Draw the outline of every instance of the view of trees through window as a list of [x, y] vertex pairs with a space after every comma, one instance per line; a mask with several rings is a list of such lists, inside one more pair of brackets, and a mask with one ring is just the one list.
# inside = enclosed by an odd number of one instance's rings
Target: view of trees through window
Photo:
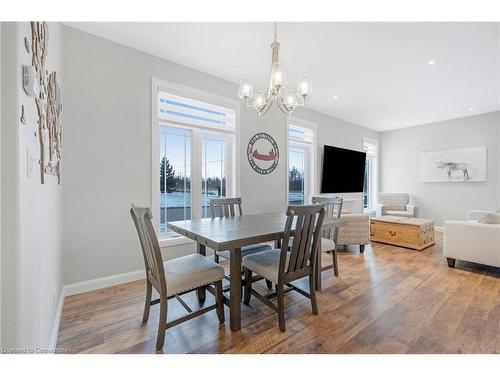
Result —
[[209, 217], [211, 216], [209, 204], [210, 199], [222, 197], [226, 196], [226, 141], [225, 136], [213, 134], [206, 134], [203, 136], [202, 149], [202, 213], [203, 217]]
[[[181, 128], [162, 126], [160, 130], [161, 135], [160, 142], [160, 233], [167, 233], [166, 223], [173, 221], [190, 219], [192, 215], [191, 160], [192, 134], [191, 130]], [[210, 217], [209, 199], [226, 196], [227, 185], [226, 180], [227, 145], [226, 136], [211, 133], [201, 134], [201, 204], [203, 217]]]
[[288, 198], [289, 204], [304, 204], [304, 196], [305, 192], [304, 179], [304, 171], [306, 152], [303, 148], [297, 147], [289, 147], [289, 164], [288, 181], [289, 187]]
[[161, 128], [160, 136], [160, 233], [167, 233], [166, 223], [172, 221], [187, 219], [191, 219], [191, 132], [188, 130], [166, 126]]

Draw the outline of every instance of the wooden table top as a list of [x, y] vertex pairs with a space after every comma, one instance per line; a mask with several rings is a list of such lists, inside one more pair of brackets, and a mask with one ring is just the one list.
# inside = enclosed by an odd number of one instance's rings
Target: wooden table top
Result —
[[[167, 224], [168, 228], [180, 234], [218, 251], [223, 250], [229, 250], [262, 242], [277, 240], [282, 238], [287, 216], [282, 213], [272, 213], [268, 214], [260, 214], [246, 215], [224, 218], [208, 218], [187, 220], [171, 222]], [[323, 227], [332, 227], [344, 225], [347, 221], [341, 218], [325, 220]]]
[[430, 219], [420, 218], [411, 218], [398, 216], [384, 215], [386, 216], [382, 216], [370, 218], [371, 221], [376, 221], [389, 223], [393, 223], [410, 225], [414, 225], [418, 226], [432, 224], [434, 223], [434, 220]]

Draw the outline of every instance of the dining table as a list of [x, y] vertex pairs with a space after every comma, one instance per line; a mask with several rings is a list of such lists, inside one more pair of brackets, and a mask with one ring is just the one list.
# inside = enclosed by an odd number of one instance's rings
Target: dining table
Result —
[[[218, 218], [206, 218], [176, 221], [167, 223], [169, 229], [196, 242], [198, 253], [206, 257], [206, 247], [218, 252], [227, 250], [231, 251], [229, 270], [229, 299], [224, 295], [224, 301], [230, 311], [230, 327], [233, 332], [241, 329], [241, 247], [273, 241], [278, 245], [283, 237], [287, 216], [283, 213], [264, 213]], [[346, 220], [342, 218], [335, 219], [325, 218], [323, 225], [323, 229], [335, 228], [346, 224]], [[207, 287], [202, 287], [197, 290], [198, 301], [204, 302], [207, 290], [214, 294], [213, 288]], [[317, 289], [320, 289], [321, 271], [321, 263], [318, 263], [316, 281]], [[321, 248], [318, 252], [318, 261], [321, 261]]]

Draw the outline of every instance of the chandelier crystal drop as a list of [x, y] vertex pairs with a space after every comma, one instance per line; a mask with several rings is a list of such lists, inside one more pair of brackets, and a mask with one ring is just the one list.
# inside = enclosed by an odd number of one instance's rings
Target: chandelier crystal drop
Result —
[[277, 23], [274, 23], [274, 42], [271, 44], [272, 54], [271, 75], [270, 76], [269, 86], [265, 91], [261, 90], [254, 92], [252, 81], [247, 78], [242, 78], [239, 85], [238, 96], [244, 102], [247, 109], [252, 108], [257, 112], [258, 116], [264, 115], [272, 106], [275, 102], [282, 112], [287, 115], [293, 111], [298, 106], [305, 106], [306, 102], [312, 94], [312, 84], [310, 76], [306, 75], [301, 75], [298, 80], [296, 91], [287, 87], [287, 78], [279, 63], [279, 52], [280, 44], [277, 40]]

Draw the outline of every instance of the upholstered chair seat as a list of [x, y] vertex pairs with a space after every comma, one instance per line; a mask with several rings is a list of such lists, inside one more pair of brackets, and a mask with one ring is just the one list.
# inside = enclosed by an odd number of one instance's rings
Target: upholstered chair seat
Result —
[[386, 210], [385, 213], [387, 215], [397, 216], [406, 217], [414, 217], [414, 213], [413, 212], [397, 210]]
[[[321, 240], [321, 251], [324, 252], [329, 252], [335, 250], [335, 242], [332, 240], [331, 239], [322, 237]], [[289, 241], [289, 247], [291, 247], [293, 243], [293, 237], [291, 237]]]
[[[281, 253], [281, 249], [271, 249], [249, 255], [242, 259], [242, 266], [249, 269], [275, 284], [279, 283], [278, 282], [278, 277], [279, 265]], [[289, 255], [287, 255], [286, 268], [288, 264]]]
[[164, 262], [164, 267], [167, 284], [167, 298], [186, 291], [195, 289], [202, 286], [224, 279], [224, 268], [200, 254], [191, 254], [185, 256]]
[[[252, 245], [241, 248], [241, 254], [242, 258], [246, 257], [247, 256], [261, 251], [270, 250], [272, 249], [272, 246], [265, 244], [260, 243], [258, 244]], [[225, 251], [217, 252], [217, 256], [230, 260], [231, 252], [227, 250]]]

